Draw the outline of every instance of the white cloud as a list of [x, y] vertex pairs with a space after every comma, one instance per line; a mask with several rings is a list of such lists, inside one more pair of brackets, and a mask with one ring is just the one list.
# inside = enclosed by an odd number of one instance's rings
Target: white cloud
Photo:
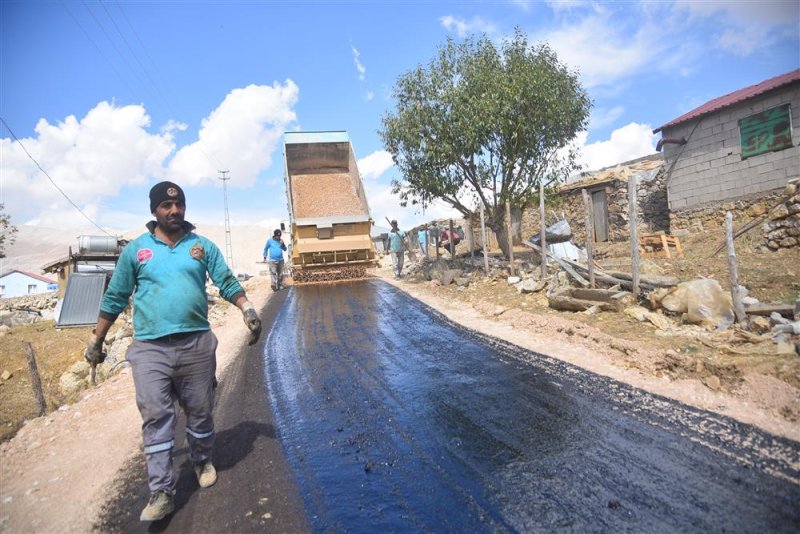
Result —
[[391, 154], [384, 150], [374, 152], [363, 158], [358, 160], [357, 165], [363, 179], [376, 179], [382, 176], [384, 172], [394, 165]]
[[277, 82], [270, 86], [253, 85], [232, 90], [218, 107], [204, 120], [197, 141], [180, 149], [169, 165], [167, 178], [182, 185], [199, 185], [218, 182], [219, 170], [229, 170], [230, 186], [247, 187], [252, 185], [261, 171], [272, 164], [272, 155], [279, 143], [283, 132], [289, 130], [297, 119], [293, 107], [298, 100], [299, 88], [288, 78], [283, 85]]
[[377, 226], [388, 226], [386, 219], [397, 219], [401, 228], [410, 228], [434, 219], [452, 218], [459, 221], [461, 214], [441, 202], [436, 202], [424, 210], [419, 206], [412, 206], [402, 207], [397, 196], [391, 193], [391, 186], [374, 182], [367, 182], [364, 186], [372, 216]]
[[694, 0], [679, 0], [675, 3], [677, 8], [688, 11], [691, 16], [701, 18], [718, 17], [720, 15], [727, 16], [739, 23], [744, 24], [758, 22], [778, 25], [795, 23], [800, 17], [800, 9], [796, 0], [762, 0], [758, 2], [751, 2], [731, 0], [705, 0], [701, 2]]
[[[584, 0], [546, 0], [546, 4], [555, 12], [573, 10], [571, 9], [586, 7], [588, 3]], [[518, 0], [513, 3], [521, 3], [528, 4], [529, 2], [522, 0]]]
[[[113, 221], [113, 214], [102, 209], [104, 198], [117, 196], [124, 187], [145, 185], [153, 178], [160, 178], [164, 175], [163, 162], [174, 149], [174, 141], [169, 131], [151, 135], [146, 130], [151, 121], [142, 105], [133, 105], [119, 107], [107, 102], [101, 102], [80, 119], [70, 115], [62, 122], [51, 124], [43, 119], [35, 126], [36, 137], [20, 140], [31, 155], [66, 195], [90, 217]], [[14, 220], [20, 225], [33, 220], [44, 226], [86, 226], [87, 222], [69, 203], [28, 157], [18, 143], [8, 138], [0, 139], [0, 173], [2, 177], [2, 201]]]
[[600, 129], [614, 124], [617, 120], [624, 112], [624, 106], [615, 106], [611, 108], [593, 108], [589, 123], [589, 130]]
[[580, 156], [579, 160], [585, 170], [595, 170], [655, 153], [656, 135], [652, 133], [652, 129], [650, 125], [632, 122], [627, 125], [613, 131], [609, 139], [586, 144], [588, 132], [581, 132], [573, 143], [580, 148]]
[[563, 26], [539, 36], [554, 48], [560, 60], [570, 66], [579, 70], [583, 83], [589, 88], [601, 85], [610, 85], [641, 70], [658, 56], [662, 47], [658, 42], [661, 33], [645, 22], [634, 33], [620, 26], [618, 20], [613, 20], [608, 14], [601, 11], [585, 16], [576, 24]]
[[374, 92], [370, 90], [369, 89], [366, 93], [365, 97], [367, 101], [372, 101], [374, 98]]
[[797, 41], [800, 25], [800, 8], [796, 0], [765, 0], [754, 2], [708, 0], [701, 2], [686, 0], [678, 0], [675, 5], [676, 11], [688, 14], [690, 22], [707, 22], [714, 25], [710, 34], [712, 43], [721, 50], [740, 56], [747, 56], [761, 49], [767, 49], [780, 39], [787, 37]]
[[497, 33], [497, 29], [494, 24], [480, 17], [474, 17], [468, 21], [459, 17], [448, 15], [439, 19], [443, 27], [449, 31], [455, 31], [459, 37], [465, 37], [472, 33], [484, 33], [492, 35]]
[[359, 80], [364, 81], [365, 79], [365, 75], [366, 69], [362, 63], [360, 59], [360, 53], [355, 47], [351, 45], [351, 49], [353, 54], [354, 63], [359, 74], [358, 76]]

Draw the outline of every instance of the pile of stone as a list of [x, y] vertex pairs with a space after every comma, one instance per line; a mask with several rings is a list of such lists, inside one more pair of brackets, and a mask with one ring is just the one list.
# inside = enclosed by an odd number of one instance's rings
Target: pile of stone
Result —
[[[127, 311], [117, 320], [123, 323], [105, 338], [104, 346], [107, 356], [104, 362], [96, 367], [96, 381], [99, 383], [106, 380], [123, 369], [127, 350], [133, 340], [133, 330], [131, 317]], [[72, 365], [59, 379], [59, 387], [63, 395], [68, 399], [80, 391], [91, 386], [90, 371], [92, 367], [82, 358]]]
[[788, 183], [783, 193], [785, 201], [772, 208], [767, 216], [768, 220], [763, 225], [766, 246], [771, 250], [775, 251], [782, 248], [792, 248], [800, 246], [800, 179], [794, 179]]
[[3, 331], [15, 326], [29, 324], [45, 320], [52, 320], [54, 316], [54, 311], [57, 301], [57, 294], [53, 292], [22, 296], [12, 298], [0, 299], [0, 325]]

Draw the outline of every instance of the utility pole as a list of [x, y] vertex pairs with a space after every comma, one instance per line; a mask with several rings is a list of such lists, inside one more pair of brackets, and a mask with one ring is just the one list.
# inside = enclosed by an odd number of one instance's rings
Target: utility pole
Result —
[[219, 178], [223, 182], [224, 202], [225, 230], [226, 263], [227, 263], [232, 272], [234, 268], [233, 260], [229, 214], [227, 196], [227, 190], [226, 183], [230, 178], [227, 176], [228, 170], [221, 170], [217, 172], [221, 175]]

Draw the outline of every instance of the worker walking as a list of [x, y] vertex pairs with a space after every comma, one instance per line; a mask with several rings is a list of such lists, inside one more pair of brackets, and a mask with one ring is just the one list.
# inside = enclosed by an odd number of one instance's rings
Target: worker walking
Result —
[[149, 191], [150, 209], [156, 220], [147, 223], [147, 231], [124, 247], [101, 304], [98, 320], [84, 356], [91, 365], [104, 361], [103, 342], [110, 328], [133, 295], [134, 340], [127, 352], [127, 359], [131, 364], [137, 403], [143, 422], [142, 429], [150, 498], [140, 516], [141, 521], [157, 521], [173, 512], [176, 481], [173, 465], [174, 431], [176, 423], [176, 400], [186, 414], [186, 432], [190, 458], [200, 486], [207, 489], [218, 480], [212, 457], [215, 431], [212, 413], [214, 404], [217, 338], [210, 330], [206, 289], [207, 272], [222, 297], [241, 309], [253, 345], [260, 335], [261, 321], [238, 281], [228, 268], [218, 247], [206, 238], [194, 233], [194, 226], [185, 220], [185, 194], [179, 186], [171, 182], [160, 182]]
[[389, 235], [389, 248], [392, 260], [394, 276], [396, 279], [401, 277], [404, 260], [404, 254], [406, 233], [398, 229], [398, 224], [396, 220], [390, 221], [391, 229]]
[[271, 287], [273, 291], [277, 291], [281, 288], [283, 280], [283, 274], [284, 260], [283, 253], [287, 248], [281, 237], [282, 233], [280, 229], [275, 229], [272, 237], [267, 240], [263, 252], [264, 261], [268, 262], [271, 279]]
[[428, 255], [427, 254], [427, 226], [418, 230], [418, 241], [421, 252], [424, 259], [427, 259]]

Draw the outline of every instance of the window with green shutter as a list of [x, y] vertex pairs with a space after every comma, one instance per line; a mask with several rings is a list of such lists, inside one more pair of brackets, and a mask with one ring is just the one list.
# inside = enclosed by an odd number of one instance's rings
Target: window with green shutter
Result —
[[745, 159], [760, 154], [792, 147], [791, 109], [789, 103], [745, 118], [739, 121], [741, 149], [741, 158]]

